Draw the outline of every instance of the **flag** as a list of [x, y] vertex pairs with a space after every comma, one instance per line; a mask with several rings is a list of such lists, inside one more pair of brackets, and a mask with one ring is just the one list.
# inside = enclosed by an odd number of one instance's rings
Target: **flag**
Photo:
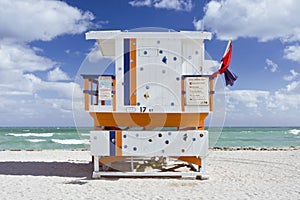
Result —
[[239, 76], [237, 76], [228, 69], [224, 72], [224, 73], [226, 84], [227, 87], [228, 85], [233, 86], [235, 80], [236, 81], [238, 77]]
[[230, 71], [229, 70], [228, 68], [230, 64], [232, 52], [232, 42], [230, 39], [228, 43], [223, 57], [221, 61], [221, 66], [219, 70], [218, 69], [218, 74], [222, 74], [224, 73], [226, 83], [226, 87], [228, 85], [232, 86], [237, 79], [238, 78], [235, 74]]

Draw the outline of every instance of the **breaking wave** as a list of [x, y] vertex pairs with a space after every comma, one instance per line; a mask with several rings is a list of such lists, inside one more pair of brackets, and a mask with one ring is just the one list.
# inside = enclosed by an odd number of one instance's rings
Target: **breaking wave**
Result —
[[290, 134], [297, 135], [300, 133], [300, 130], [298, 129], [292, 129], [288, 131]]
[[6, 135], [18, 137], [51, 137], [55, 134], [53, 133], [10, 133], [6, 134]]
[[63, 139], [65, 140], [57, 139], [51, 139], [52, 142], [62, 144], [71, 144], [69, 145], [76, 144], [90, 144], [89, 140], [85, 140], [71, 139]]
[[26, 140], [33, 143], [44, 142], [48, 140], [38, 139], [28, 139]]

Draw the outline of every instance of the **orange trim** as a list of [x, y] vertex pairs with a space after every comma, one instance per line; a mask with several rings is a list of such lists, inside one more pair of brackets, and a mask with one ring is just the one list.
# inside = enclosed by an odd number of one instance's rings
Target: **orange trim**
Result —
[[133, 38], [131, 39], [130, 40], [130, 104], [131, 106], [135, 106], [136, 104], [136, 94], [135, 96], [136, 90], [136, 40], [137, 39]]
[[122, 131], [118, 130], [116, 130], [116, 156], [122, 156]]
[[[92, 92], [93, 88], [93, 84], [92, 80], [89, 80], [90, 85], [90, 89]], [[89, 96], [91, 97], [90, 100], [90, 105], [93, 105], [93, 97], [94, 99], [93, 95]]]
[[113, 92], [114, 90], [113, 99], [113, 111], [116, 111], [116, 81], [117, 80], [113, 79]]
[[195, 164], [199, 166], [201, 166], [201, 158], [190, 156], [180, 156], [182, 157], [177, 157], [178, 160], [184, 161], [190, 163]]
[[107, 165], [107, 164], [118, 161], [128, 158], [125, 156], [109, 156], [107, 157], [103, 157], [99, 159], [99, 166]]
[[[213, 94], [210, 94], [210, 110], [212, 113], [213, 109]], [[210, 91], [213, 91], [214, 89], [214, 80], [212, 79], [211, 78], [209, 82], [210, 86]]]
[[[110, 164], [108, 163], [112, 163], [118, 161], [123, 160], [129, 157], [123, 156], [109, 156], [107, 157], [103, 157], [99, 159], [99, 164], [100, 166]], [[202, 165], [202, 163], [201, 158], [196, 157], [192, 156], [183, 156], [179, 157], [173, 157], [173, 158], [183, 161], [200, 166]]]
[[204, 128], [204, 121], [208, 114], [209, 113], [120, 113], [116, 112], [112, 113], [98, 112], [91, 112], [90, 114], [94, 119], [96, 126], [106, 126], [110, 127], [123, 126], [134, 127], [138, 126], [143, 127], [184, 127], [182, 126], [189, 127], [199, 127]]
[[182, 91], [181, 100], [182, 111], [184, 112], [185, 110], [185, 93], [184, 95], [185, 88], [185, 84], [183, 79], [181, 82], [181, 93]]
[[[85, 93], [84, 96], [85, 105], [85, 109], [86, 111], [89, 110], [89, 94], [87, 93]], [[89, 80], [88, 79], [84, 79], [84, 90], [88, 90], [89, 84]]]
[[[201, 118], [199, 122], [199, 126], [196, 128], [199, 130], [204, 130], [204, 122], [205, 118]], [[207, 114], [208, 116], [208, 113]]]

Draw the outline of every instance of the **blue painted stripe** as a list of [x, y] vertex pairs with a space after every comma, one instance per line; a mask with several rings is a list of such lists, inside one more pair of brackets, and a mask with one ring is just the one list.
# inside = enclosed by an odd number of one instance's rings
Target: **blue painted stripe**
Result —
[[115, 156], [116, 154], [115, 150], [116, 140], [116, 136], [115, 131], [109, 131], [110, 135], [110, 141], [109, 145], [110, 149], [110, 156]]
[[130, 105], [130, 39], [124, 39], [124, 105]]

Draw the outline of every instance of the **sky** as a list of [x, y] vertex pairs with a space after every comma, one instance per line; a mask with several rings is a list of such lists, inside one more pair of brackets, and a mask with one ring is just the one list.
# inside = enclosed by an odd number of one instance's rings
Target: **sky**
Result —
[[233, 53], [230, 68], [239, 77], [234, 86], [225, 88], [226, 94], [225, 106], [226, 112], [225, 126], [300, 126], [300, 0], [287, 0], [276, 3], [272, 0], [208, 0], [204, 1], [196, 0], [112, 0], [108, 1], [86, 0], [67, 0], [63, 1], [51, 0], [0, 0], [0, 126], [74, 126], [72, 103], [73, 88], [78, 86], [74, 81], [81, 64], [88, 54], [94, 47], [95, 41], [85, 39], [85, 32], [93, 30], [128, 30], [141, 27], [159, 27], [176, 30], [205, 30], [213, 33], [212, 41], [206, 41], [206, 50], [214, 60], [221, 60], [229, 38], [233, 39]]

